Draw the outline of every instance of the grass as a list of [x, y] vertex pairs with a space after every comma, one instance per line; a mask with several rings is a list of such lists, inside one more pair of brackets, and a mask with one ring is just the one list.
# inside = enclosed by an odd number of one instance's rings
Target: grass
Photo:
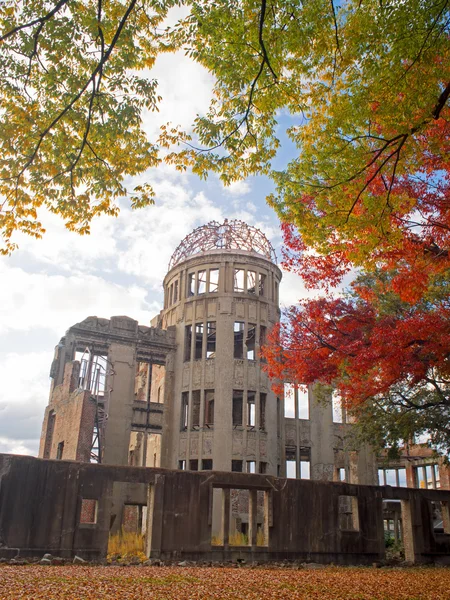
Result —
[[126, 558], [133, 557], [137, 557], [143, 560], [146, 560], [145, 549], [145, 537], [141, 534], [125, 531], [122, 526], [121, 531], [115, 534], [111, 534], [109, 537], [108, 548], [108, 558], [117, 557]]
[[[229, 546], [249, 546], [248, 536], [240, 532], [234, 531], [229, 537]], [[256, 546], [264, 546], [265, 544], [264, 534], [262, 529], [258, 528], [257, 533]], [[220, 536], [212, 536], [211, 543], [214, 546], [223, 546], [223, 538]]]

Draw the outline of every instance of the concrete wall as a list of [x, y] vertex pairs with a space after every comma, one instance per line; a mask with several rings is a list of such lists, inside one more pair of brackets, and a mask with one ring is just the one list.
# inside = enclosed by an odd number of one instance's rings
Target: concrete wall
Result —
[[[450, 491], [442, 491], [354, 485], [341, 483], [288, 480], [264, 475], [212, 472], [196, 473], [147, 468], [123, 467], [47, 460], [11, 455], [0, 455], [0, 557], [41, 555], [46, 552], [68, 557], [78, 554], [86, 558], [102, 559], [106, 554], [114, 486], [118, 483], [148, 491], [147, 546], [148, 555], [165, 559], [181, 559], [230, 560], [238, 558], [249, 560], [295, 559], [340, 564], [366, 564], [384, 558], [384, 538], [382, 500], [401, 500], [406, 559], [412, 562], [450, 563], [450, 520], [446, 519], [446, 534], [434, 533], [431, 515], [431, 502], [440, 502], [448, 518]], [[249, 546], [231, 547], [228, 537], [230, 518], [230, 490], [247, 490], [250, 499], [249, 522]], [[213, 499], [220, 496], [223, 527], [221, 545], [211, 545]], [[260, 546], [257, 542], [257, 494], [264, 494], [264, 540]], [[96, 523], [81, 523], [83, 499], [97, 500]], [[342, 507], [346, 504], [352, 507], [353, 519], [342, 522]]]
[[[183, 460], [189, 469], [190, 461], [198, 461], [199, 471], [203, 460], [212, 460], [214, 470], [232, 471], [232, 460], [242, 461], [244, 472], [248, 461], [254, 461], [257, 473], [262, 468], [274, 476], [282, 462], [281, 433], [277, 428], [277, 400], [267, 376], [263, 371], [258, 352], [263, 341], [261, 332], [267, 332], [279, 320], [278, 291], [281, 273], [277, 266], [262, 256], [251, 252], [238, 250], [215, 250], [195, 255], [170, 270], [164, 279], [165, 308], [161, 315], [162, 327], [175, 326], [177, 347], [172, 368], [172, 401], [166, 404], [166, 420], [162, 443], [162, 466], [176, 469]], [[234, 358], [234, 322], [244, 323], [244, 343], [247, 338], [250, 325], [256, 325], [255, 356], [248, 359], [245, 343], [243, 358]], [[195, 357], [195, 336], [193, 332], [190, 350], [190, 359], [186, 360], [186, 327], [191, 326], [194, 333], [196, 325], [203, 325], [203, 352], [201, 357]], [[234, 289], [234, 269], [242, 271], [246, 282], [248, 273], [255, 273], [258, 281], [264, 277], [264, 290], [260, 290], [257, 282], [253, 290], [245, 283], [241, 292]], [[232, 425], [233, 389], [243, 392], [243, 419], [241, 425]], [[207, 322], [214, 323], [216, 330], [216, 348], [214, 357], [207, 357]], [[214, 394], [214, 423], [205, 423], [205, 410], [206, 392], [210, 389]], [[246, 406], [250, 391], [255, 393], [255, 424], [248, 423]], [[182, 393], [188, 394], [189, 411], [187, 428], [182, 426]], [[218, 288], [212, 292], [209, 284], [212, 270], [219, 270]], [[197, 392], [200, 396], [199, 420], [194, 419], [193, 398]], [[261, 394], [266, 394], [264, 428], [262, 423], [260, 400]], [[197, 285], [199, 274], [205, 274], [206, 286], [200, 293]], [[196, 276], [194, 294], [189, 293], [189, 275]], [[166, 380], [166, 390], [170, 387]]]
[[[130, 435], [132, 431], [147, 433], [161, 433], [163, 424], [163, 405], [150, 401], [159, 394], [150, 385], [148, 374], [153, 368], [156, 382], [160, 387], [164, 371], [164, 363], [174, 348], [174, 331], [142, 326], [129, 317], [120, 316], [109, 319], [90, 317], [70, 328], [55, 350], [55, 356], [51, 369], [52, 382], [49, 403], [45, 413], [39, 453], [40, 457], [57, 458], [58, 443], [64, 443], [63, 458], [90, 461], [95, 418], [98, 405], [99, 413], [100, 451], [99, 463], [127, 465], [129, 458]], [[100, 393], [89, 377], [91, 361], [94, 356], [102, 356], [102, 374], [104, 385]], [[80, 378], [80, 362], [74, 360], [77, 351], [87, 357], [87, 376]], [[165, 391], [163, 386], [159, 396], [164, 395]]]
[[77, 388], [79, 372], [79, 362], [68, 362], [65, 366], [63, 383], [53, 390], [51, 401], [45, 412], [40, 445], [39, 455], [46, 458], [56, 458], [58, 454], [58, 445], [64, 443], [62, 458], [70, 460], [89, 461], [96, 409], [95, 402], [87, 391]]

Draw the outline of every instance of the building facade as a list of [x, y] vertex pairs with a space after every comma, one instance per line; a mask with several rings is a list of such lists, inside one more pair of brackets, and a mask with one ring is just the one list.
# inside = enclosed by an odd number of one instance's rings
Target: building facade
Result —
[[[375, 485], [385, 485], [449, 489], [449, 470], [426, 445], [405, 448], [403, 457], [394, 463], [387, 464], [368, 447], [357, 447], [352, 437], [352, 425], [345, 422], [345, 415], [333, 402], [331, 391], [311, 387], [307, 390], [287, 384], [284, 397], [274, 395], [259, 352], [269, 331], [280, 319], [279, 288], [282, 277], [272, 245], [262, 232], [239, 221], [220, 223], [212, 222], [195, 230], [182, 241], [172, 256], [164, 283], [164, 307], [148, 328], [127, 317], [113, 317], [109, 320], [92, 317], [70, 328], [57, 346], [51, 372], [52, 382], [49, 404], [45, 412], [39, 456], [116, 465], [145, 466], [196, 471], [234, 471], [285, 477]], [[116, 491], [114, 498], [117, 523], [124, 519], [123, 506], [144, 506], [148, 500], [127, 486]], [[247, 511], [237, 498], [236, 515]]]

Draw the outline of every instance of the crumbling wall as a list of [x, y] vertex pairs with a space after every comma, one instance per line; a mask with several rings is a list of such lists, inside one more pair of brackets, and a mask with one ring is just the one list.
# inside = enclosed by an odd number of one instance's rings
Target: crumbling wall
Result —
[[[102, 463], [127, 465], [129, 461], [130, 432], [134, 431], [155, 434], [161, 434], [163, 421], [164, 367], [167, 358], [175, 349], [174, 331], [141, 326], [134, 320], [125, 316], [114, 316], [110, 320], [93, 317], [89, 317], [69, 329], [56, 348], [50, 374], [53, 380], [51, 388], [49, 404], [45, 412], [39, 454], [43, 458], [63, 458], [89, 462], [92, 458]], [[162, 404], [150, 403], [152, 397], [158, 398], [158, 389]], [[154, 372], [155, 384], [149, 376], [150, 370]], [[72, 359], [81, 357], [81, 363]]]
[[[450, 531], [447, 517], [444, 533], [435, 532], [431, 517], [432, 503], [440, 503], [448, 516], [450, 491], [423, 490], [282, 479], [271, 476], [240, 473], [194, 472], [147, 468], [123, 467], [38, 459], [31, 457], [0, 455], [0, 530], [2, 537], [0, 556], [33, 556], [48, 552], [67, 557], [77, 554], [87, 558], [102, 558], [106, 555], [114, 485], [120, 484], [127, 490], [141, 489], [140, 502], [131, 502], [134, 492], [125, 494], [126, 504], [143, 504], [147, 495], [147, 553], [152, 557], [178, 560], [182, 558], [226, 561], [238, 558], [262, 561], [286, 559], [341, 564], [366, 564], [384, 558], [383, 500], [401, 500], [406, 558], [412, 562], [429, 562], [450, 563]], [[249, 497], [249, 530], [247, 546], [233, 547], [229, 541], [230, 513], [230, 490], [247, 490]], [[222, 515], [223, 535], [218, 545], [213, 545], [212, 532], [213, 499], [217, 496], [223, 500], [219, 509]], [[264, 497], [264, 542], [257, 543], [257, 495], [262, 493]], [[348, 518], [342, 519], [342, 508]]]
[[79, 369], [81, 365], [76, 360], [65, 365], [63, 383], [53, 388], [49, 404], [45, 411], [44, 419], [40, 443], [39, 456], [45, 458], [60, 458], [89, 462], [96, 409], [95, 402], [90, 396], [89, 392], [78, 388]]

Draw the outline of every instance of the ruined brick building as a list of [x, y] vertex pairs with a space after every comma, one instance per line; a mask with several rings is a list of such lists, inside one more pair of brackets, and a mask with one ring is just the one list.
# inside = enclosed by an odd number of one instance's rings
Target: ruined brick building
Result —
[[[239, 221], [211, 222], [188, 235], [174, 252], [164, 282], [164, 308], [148, 327], [124, 315], [105, 319], [91, 316], [70, 328], [57, 346], [51, 370], [52, 381], [49, 404], [45, 411], [39, 457], [135, 467], [145, 466], [194, 471], [222, 471], [370, 485], [450, 489], [448, 469], [443, 466], [426, 446], [412, 446], [398, 462], [387, 464], [368, 447], [356, 448], [342, 410], [334, 406], [331, 393], [325, 403], [313, 387], [307, 393], [287, 384], [284, 398], [275, 396], [258, 354], [270, 328], [280, 319], [279, 290], [282, 275], [276, 263], [275, 251], [262, 232]], [[113, 488], [112, 528], [129, 519], [142, 524], [147, 503], [146, 491], [125, 482]], [[235, 527], [247, 532], [252, 510], [236, 496], [230, 496]], [[385, 525], [399, 535], [400, 521], [396, 506], [385, 507]], [[343, 504], [343, 511], [352, 519], [352, 508]]]

